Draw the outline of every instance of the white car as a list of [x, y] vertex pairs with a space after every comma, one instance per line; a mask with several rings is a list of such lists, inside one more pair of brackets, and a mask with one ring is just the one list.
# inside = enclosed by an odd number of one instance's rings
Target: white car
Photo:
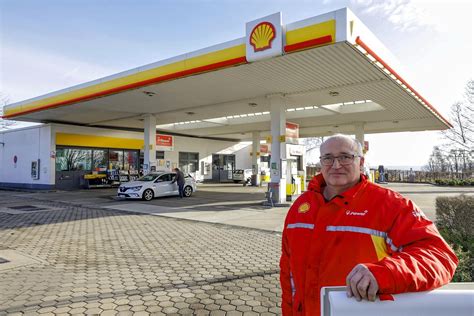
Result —
[[[171, 183], [176, 176], [176, 173], [166, 172], [153, 172], [155, 173], [150, 173], [139, 178], [135, 181], [122, 183], [118, 189], [118, 197], [133, 199], [141, 199], [149, 201], [156, 197], [175, 195], [179, 195], [177, 182]], [[189, 198], [196, 189], [196, 184], [194, 179], [189, 175], [185, 175], [184, 196]]]
[[235, 169], [232, 175], [232, 179], [234, 183], [245, 182], [249, 182], [250, 184], [252, 173], [252, 169]]

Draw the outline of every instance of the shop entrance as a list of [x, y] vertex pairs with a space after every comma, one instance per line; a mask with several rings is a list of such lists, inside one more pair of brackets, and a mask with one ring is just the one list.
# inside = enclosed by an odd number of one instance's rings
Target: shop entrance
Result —
[[235, 169], [235, 155], [217, 154], [212, 154], [212, 180], [216, 182], [228, 182], [232, 181], [232, 174]]

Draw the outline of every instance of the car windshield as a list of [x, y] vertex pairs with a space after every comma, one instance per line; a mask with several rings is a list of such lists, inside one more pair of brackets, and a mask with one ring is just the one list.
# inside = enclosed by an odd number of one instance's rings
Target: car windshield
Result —
[[137, 179], [137, 181], [144, 181], [146, 182], [153, 181], [158, 177], [161, 175], [159, 174], [149, 174], [145, 175]]

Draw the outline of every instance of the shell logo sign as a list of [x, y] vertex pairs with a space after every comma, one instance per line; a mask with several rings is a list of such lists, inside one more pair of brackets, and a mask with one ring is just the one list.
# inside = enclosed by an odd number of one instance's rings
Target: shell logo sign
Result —
[[272, 42], [276, 36], [276, 32], [275, 28], [271, 23], [267, 22], [263, 22], [256, 25], [252, 31], [250, 35], [250, 40], [249, 38], [250, 43], [253, 47], [255, 52], [262, 51], [268, 49], [272, 47]]
[[256, 61], [282, 55], [283, 53], [283, 34], [281, 13], [280, 12], [249, 22], [246, 25], [246, 58], [248, 62]]

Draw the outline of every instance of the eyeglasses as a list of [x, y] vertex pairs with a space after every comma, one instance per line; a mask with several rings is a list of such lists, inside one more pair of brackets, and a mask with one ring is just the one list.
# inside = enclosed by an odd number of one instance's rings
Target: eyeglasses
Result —
[[335, 163], [334, 162], [336, 158], [340, 165], [348, 165], [352, 163], [356, 157], [362, 157], [358, 155], [346, 154], [342, 154], [344, 155], [336, 156], [324, 156], [320, 157], [320, 161], [322, 165], [327, 166], [331, 166]]

